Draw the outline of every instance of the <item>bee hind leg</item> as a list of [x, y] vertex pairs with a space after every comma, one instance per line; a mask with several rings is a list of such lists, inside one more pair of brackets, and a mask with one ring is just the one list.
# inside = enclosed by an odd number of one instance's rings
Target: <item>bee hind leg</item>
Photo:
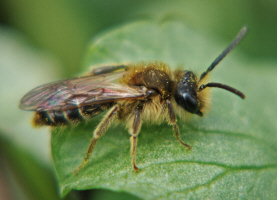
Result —
[[172, 125], [174, 133], [177, 139], [182, 145], [188, 147], [186, 148], [191, 149], [191, 146], [183, 142], [180, 137], [179, 128], [176, 122], [176, 116], [172, 105], [170, 101], [168, 100], [166, 100], [166, 103], [168, 108], [169, 122], [167, 122], [171, 125]]
[[136, 109], [135, 112], [134, 120], [132, 125], [130, 129], [129, 127], [129, 132], [131, 136], [130, 138], [131, 146], [131, 152], [132, 162], [132, 166], [135, 172], [140, 170], [136, 165], [136, 155], [137, 137], [139, 132], [142, 124], [140, 118], [140, 110], [138, 109]]
[[81, 168], [82, 169], [85, 166], [88, 161], [91, 154], [97, 141], [106, 131], [109, 128], [113, 121], [117, 116], [118, 110], [119, 112], [119, 108], [116, 104], [116, 106], [112, 107], [102, 120], [98, 125], [94, 131], [93, 136], [93, 137], [89, 146], [85, 157], [82, 163], [79, 167], [75, 169], [74, 174], [77, 174]]
[[90, 69], [90, 73], [93, 75], [97, 75], [109, 73], [114, 72], [118, 70], [127, 70], [128, 66], [128, 64], [116, 64], [112, 65], [106, 65], [95, 67], [93, 67]]

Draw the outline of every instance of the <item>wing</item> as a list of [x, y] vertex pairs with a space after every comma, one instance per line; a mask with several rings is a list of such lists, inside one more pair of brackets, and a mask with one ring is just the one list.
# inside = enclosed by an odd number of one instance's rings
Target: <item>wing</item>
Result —
[[131, 87], [117, 83], [112, 82], [123, 76], [126, 72], [117, 72], [101, 75], [97, 75], [87, 76], [49, 83], [38, 87], [32, 90], [24, 96], [21, 100], [20, 104], [20, 108], [24, 110], [40, 111], [55, 110], [63, 110], [90, 105], [121, 100], [126, 99], [133, 99], [142, 98], [142, 99], [146, 97], [145, 88], [141, 87]]

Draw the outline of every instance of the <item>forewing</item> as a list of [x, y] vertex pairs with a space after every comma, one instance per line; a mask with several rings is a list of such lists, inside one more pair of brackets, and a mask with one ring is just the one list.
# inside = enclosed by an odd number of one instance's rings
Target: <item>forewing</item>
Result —
[[83, 106], [114, 101], [125, 99], [143, 98], [146, 96], [144, 88], [138, 87], [131, 87], [113, 82], [122, 76], [126, 72], [119, 72], [115, 73], [101, 75], [96, 75], [77, 78], [54, 82], [40, 86], [32, 90], [23, 97], [20, 103], [20, 108], [24, 110], [40, 111], [53, 110], [64, 110]]

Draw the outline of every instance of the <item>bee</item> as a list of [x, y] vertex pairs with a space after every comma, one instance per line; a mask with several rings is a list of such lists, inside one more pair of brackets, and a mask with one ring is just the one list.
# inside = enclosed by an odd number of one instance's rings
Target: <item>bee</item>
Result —
[[59, 81], [46, 84], [33, 89], [22, 98], [19, 106], [23, 110], [35, 111], [33, 122], [33, 126], [50, 126], [55, 127], [68, 125], [90, 119], [106, 110], [108, 110], [101, 121], [94, 130], [92, 139], [89, 146], [84, 159], [80, 166], [74, 172], [76, 173], [85, 166], [98, 140], [114, 122], [124, 122], [130, 135], [131, 151], [131, 160], [134, 171], [140, 170], [136, 164], [136, 150], [138, 137], [143, 121], [149, 121], [158, 124], [165, 121], [172, 126], [174, 134], [179, 142], [189, 149], [192, 147], [181, 140], [179, 130], [177, 123], [176, 112], [179, 116], [188, 113], [195, 114], [201, 117], [204, 115], [209, 103], [209, 91], [205, 88], [217, 87], [233, 93], [244, 99], [245, 97], [243, 93], [234, 88], [224, 84], [212, 82], [207, 82], [207, 76], [230, 51], [239, 43], [246, 33], [246, 29], [244, 26], [233, 41], [198, 78], [196, 74], [189, 70], [171, 70], [167, 65], [162, 62], [142, 62], [135, 64], [112, 65], [93, 68], [87, 76]]

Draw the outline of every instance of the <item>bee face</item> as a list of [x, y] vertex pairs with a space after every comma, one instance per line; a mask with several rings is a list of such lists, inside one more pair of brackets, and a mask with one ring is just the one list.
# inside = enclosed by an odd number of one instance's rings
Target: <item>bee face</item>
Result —
[[174, 97], [177, 104], [180, 106], [185, 110], [191, 113], [201, 116], [204, 114], [199, 110], [200, 106], [200, 102], [197, 98], [198, 82], [196, 75], [191, 71], [186, 70], [177, 85], [176, 90]]

